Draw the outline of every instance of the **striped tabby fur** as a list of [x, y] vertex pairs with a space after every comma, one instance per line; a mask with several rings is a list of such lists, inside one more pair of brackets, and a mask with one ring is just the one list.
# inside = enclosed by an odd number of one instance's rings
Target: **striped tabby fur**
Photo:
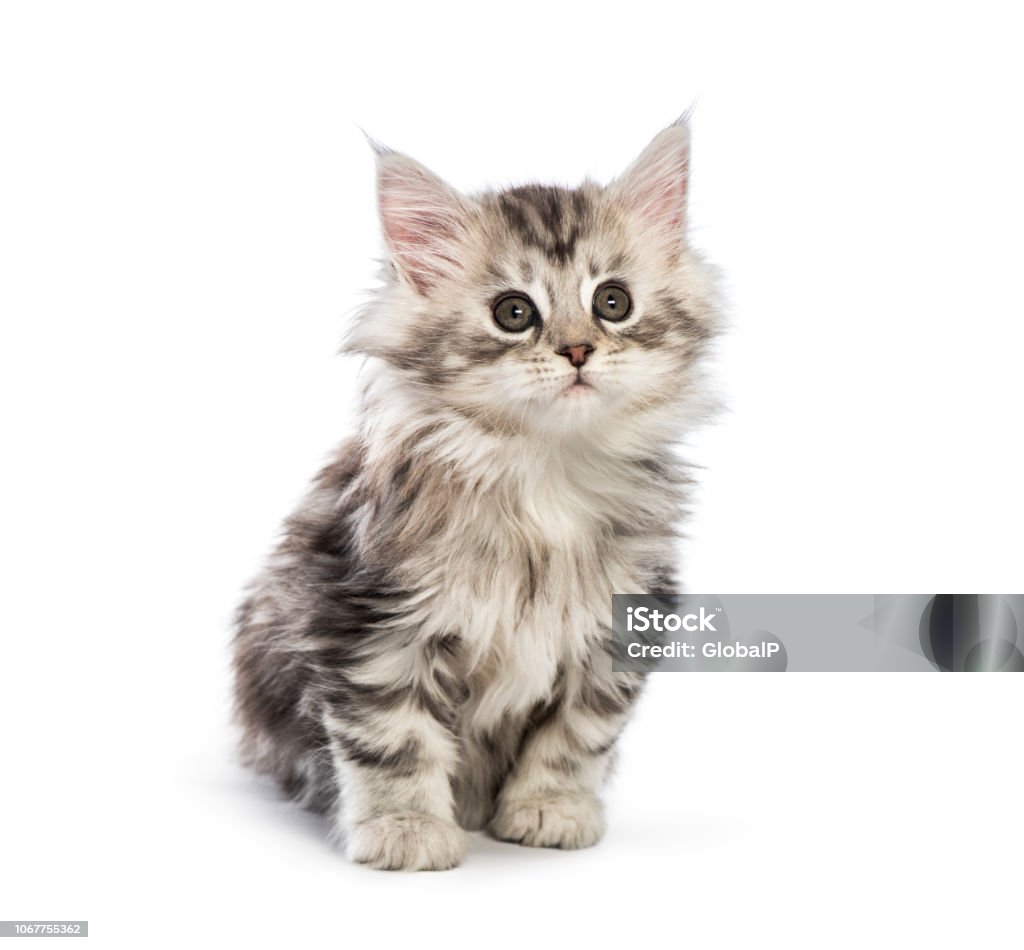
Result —
[[[380, 211], [389, 254], [383, 286], [358, 318], [345, 347], [368, 357], [359, 428], [320, 474], [238, 614], [235, 654], [237, 707], [247, 762], [276, 778], [297, 801], [328, 814], [350, 858], [381, 868], [438, 870], [459, 864], [466, 847], [465, 829], [485, 829], [498, 838], [530, 845], [576, 848], [595, 844], [605, 827], [598, 790], [641, 684], [640, 674], [613, 674], [607, 649], [612, 593], [670, 589], [674, 586], [675, 532], [688, 482], [671, 445], [710, 408], [700, 364], [718, 325], [713, 273], [686, 241], [689, 130], [683, 119], [659, 134], [624, 175], [605, 188], [588, 181], [576, 189], [533, 185], [470, 196], [460, 195], [412, 159], [376, 146]], [[508, 332], [495, 322], [491, 305], [509, 291], [528, 296], [538, 316], [525, 332]], [[595, 289], [611, 279], [628, 291], [633, 311], [621, 322], [606, 322], [591, 311]]]

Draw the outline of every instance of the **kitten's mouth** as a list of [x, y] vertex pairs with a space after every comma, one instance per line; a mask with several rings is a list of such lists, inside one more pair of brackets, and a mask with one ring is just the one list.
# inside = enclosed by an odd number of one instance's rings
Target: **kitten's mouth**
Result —
[[564, 389], [564, 393], [577, 393], [586, 390], [592, 390], [595, 388], [588, 379], [584, 378], [581, 372], [577, 372], [575, 377]]

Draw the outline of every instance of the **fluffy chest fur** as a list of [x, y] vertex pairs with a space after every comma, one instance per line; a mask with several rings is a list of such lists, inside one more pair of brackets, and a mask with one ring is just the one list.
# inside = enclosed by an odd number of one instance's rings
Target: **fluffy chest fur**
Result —
[[362, 527], [361, 547], [367, 557], [383, 564], [408, 592], [405, 621], [424, 642], [453, 634], [460, 643], [460, 659], [454, 672], [469, 689], [465, 727], [484, 732], [506, 716], [519, 716], [554, 693], [558, 681], [597, 650], [610, 629], [611, 593], [654, 589], [665, 582], [680, 499], [681, 477], [669, 456], [615, 452], [585, 441], [556, 453], [547, 445], [502, 436], [466, 438], [458, 420], [448, 419], [416, 433], [392, 431], [369, 447], [363, 484], [367, 499], [357, 517]]

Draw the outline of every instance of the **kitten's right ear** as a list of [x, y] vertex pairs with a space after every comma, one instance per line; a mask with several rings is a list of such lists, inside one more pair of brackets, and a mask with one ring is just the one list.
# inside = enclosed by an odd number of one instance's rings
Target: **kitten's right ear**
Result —
[[376, 154], [378, 207], [385, 238], [397, 271], [419, 294], [427, 295], [440, 278], [459, 267], [459, 248], [464, 232], [467, 209], [462, 198], [441, 179], [415, 160], [371, 140], [370, 144]]

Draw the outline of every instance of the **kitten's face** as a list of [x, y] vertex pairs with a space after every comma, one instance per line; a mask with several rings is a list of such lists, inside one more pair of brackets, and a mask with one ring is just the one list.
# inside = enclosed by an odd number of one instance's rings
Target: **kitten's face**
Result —
[[393, 266], [393, 278], [379, 304], [364, 315], [351, 347], [385, 358], [425, 393], [433, 404], [463, 413], [495, 431], [581, 432], [681, 402], [692, 387], [692, 368], [715, 328], [708, 274], [685, 241], [685, 201], [689, 135], [682, 125], [663, 131], [620, 180], [604, 188], [588, 182], [576, 189], [528, 186], [469, 197], [458, 195], [425, 169], [404, 156], [386, 152], [379, 156], [381, 214]]

